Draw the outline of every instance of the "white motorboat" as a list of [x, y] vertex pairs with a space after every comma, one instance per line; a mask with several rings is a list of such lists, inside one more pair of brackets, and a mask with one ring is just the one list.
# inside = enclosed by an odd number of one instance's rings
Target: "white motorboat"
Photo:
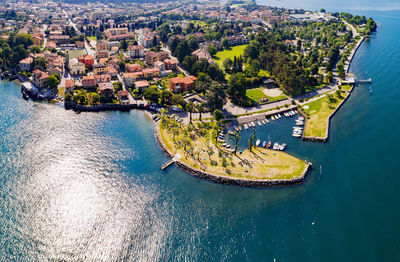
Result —
[[256, 146], [258, 147], [259, 146], [261, 141], [260, 140], [259, 138], [256, 142]]
[[279, 148], [279, 143], [275, 142], [273, 146], [273, 150], [278, 150]]
[[284, 143], [279, 146], [279, 150], [282, 151], [286, 148], [286, 143]]
[[262, 124], [265, 125], [266, 125], [266, 124], [265, 120], [261, 120]]
[[272, 114], [271, 119], [271, 120], [275, 120], [275, 118]]
[[262, 123], [259, 121], [256, 123], [260, 126], [262, 126]]
[[245, 124], [244, 125], [245, 130], [248, 130], [248, 126], [249, 125]]
[[298, 120], [303, 121], [306, 119], [302, 116], [300, 116], [299, 115]]
[[296, 125], [301, 126], [305, 125], [304, 124], [304, 122], [302, 121], [296, 121]]

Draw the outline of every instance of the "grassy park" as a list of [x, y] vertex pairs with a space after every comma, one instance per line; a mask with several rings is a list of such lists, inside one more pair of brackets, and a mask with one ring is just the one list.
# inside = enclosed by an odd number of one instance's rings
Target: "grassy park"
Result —
[[225, 59], [229, 58], [233, 60], [235, 56], [238, 57], [244, 53], [244, 49], [245, 49], [247, 45], [240, 45], [238, 46], [230, 47], [230, 48], [219, 52], [213, 57], [214, 61], [223, 69], [222, 64]]
[[307, 114], [306, 127], [305, 125], [304, 136], [307, 137], [325, 137], [327, 130], [327, 123], [331, 115], [340, 105], [343, 101], [349, 94], [349, 90], [348, 86], [344, 86], [339, 97], [339, 93], [332, 94], [324, 96], [318, 99], [306, 104], [302, 106], [303, 111]]
[[259, 103], [260, 99], [264, 98], [268, 98], [268, 102], [273, 102], [288, 98], [283, 94], [281, 94], [277, 96], [269, 96], [265, 94], [263, 90], [266, 88], [260, 87], [259, 88], [255, 88], [249, 89], [246, 90], [246, 96], [250, 99], [254, 101], [255, 103]]
[[288, 180], [297, 178], [301, 176], [306, 167], [306, 163], [302, 160], [280, 151], [274, 151], [262, 148], [253, 148], [252, 152], [245, 150], [241, 153], [234, 154], [229, 152], [216, 141], [215, 136], [219, 131], [219, 125], [214, 122], [197, 122], [194, 124], [184, 125], [177, 122], [171, 118], [166, 116], [162, 118], [160, 125], [160, 136], [166, 146], [173, 155], [179, 154], [181, 157], [181, 161], [197, 169], [203, 170], [213, 174], [225, 176], [233, 178], [244, 178], [257, 180], [266, 179], [283, 179]]

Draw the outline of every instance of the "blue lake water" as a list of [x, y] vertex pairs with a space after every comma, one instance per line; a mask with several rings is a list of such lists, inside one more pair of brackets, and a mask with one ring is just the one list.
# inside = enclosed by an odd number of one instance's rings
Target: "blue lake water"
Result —
[[[255, 189], [216, 184], [195, 178], [173, 166], [163, 173], [159, 168], [167, 159], [156, 145], [153, 134], [154, 126], [140, 111], [75, 114], [59, 106], [22, 100], [18, 84], [2, 82], [0, 88], [0, 261], [274, 261], [399, 261], [400, 212], [398, 207], [400, 179], [398, 160], [400, 156], [399, 120], [400, 71], [399, 12], [369, 12], [380, 24], [379, 31], [362, 45], [353, 62], [351, 71], [361, 78], [367, 71], [373, 80], [373, 95], [366, 86], [359, 86], [332, 120], [331, 139], [325, 144], [302, 142], [290, 136], [293, 119], [284, 119], [257, 130], [259, 138], [286, 142], [290, 153], [313, 162], [315, 168], [304, 184], [286, 188]], [[318, 167], [322, 165], [322, 176]]]

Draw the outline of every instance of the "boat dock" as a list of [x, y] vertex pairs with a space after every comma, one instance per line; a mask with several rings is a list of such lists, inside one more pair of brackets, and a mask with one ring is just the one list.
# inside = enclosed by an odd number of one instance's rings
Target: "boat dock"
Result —
[[175, 162], [172, 158], [171, 160], [170, 160], [162, 165], [161, 168], [161, 170], [165, 170], [167, 168]]
[[369, 79], [361, 80], [355, 80], [355, 83], [358, 84], [371, 84], [372, 83], [372, 79], [370, 77]]
[[174, 157], [167, 162], [165, 163], [161, 166], [161, 170], [165, 170], [166, 169], [181, 158], [181, 156], [178, 152]]

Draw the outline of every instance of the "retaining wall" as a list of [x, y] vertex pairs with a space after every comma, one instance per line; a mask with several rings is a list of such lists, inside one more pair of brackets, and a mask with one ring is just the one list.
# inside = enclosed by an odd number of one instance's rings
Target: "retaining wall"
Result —
[[[307, 163], [307, 164], [302, 174], [299, 178], [288, 180], [256, 180], [244, 178], [237, 178], [225, 176], [214, 174], [204, 171], [197, 169], [181, 161], [176, 161], [175, 164], [182, 169], [192, 175], [202, 179], [205, 179], [212, 182], [224, 184], [243, 186], [250, 187], [279, 187], [293, 185], [303, 183], [312, 167], [312, 163]], [[168, 149], [165, 145], [160, 135], [159, 126], [155, 128], [154, 134], [157, 142], [161, 150], [165, 153], [167, 157], [172, 158], [173, 155]]]

